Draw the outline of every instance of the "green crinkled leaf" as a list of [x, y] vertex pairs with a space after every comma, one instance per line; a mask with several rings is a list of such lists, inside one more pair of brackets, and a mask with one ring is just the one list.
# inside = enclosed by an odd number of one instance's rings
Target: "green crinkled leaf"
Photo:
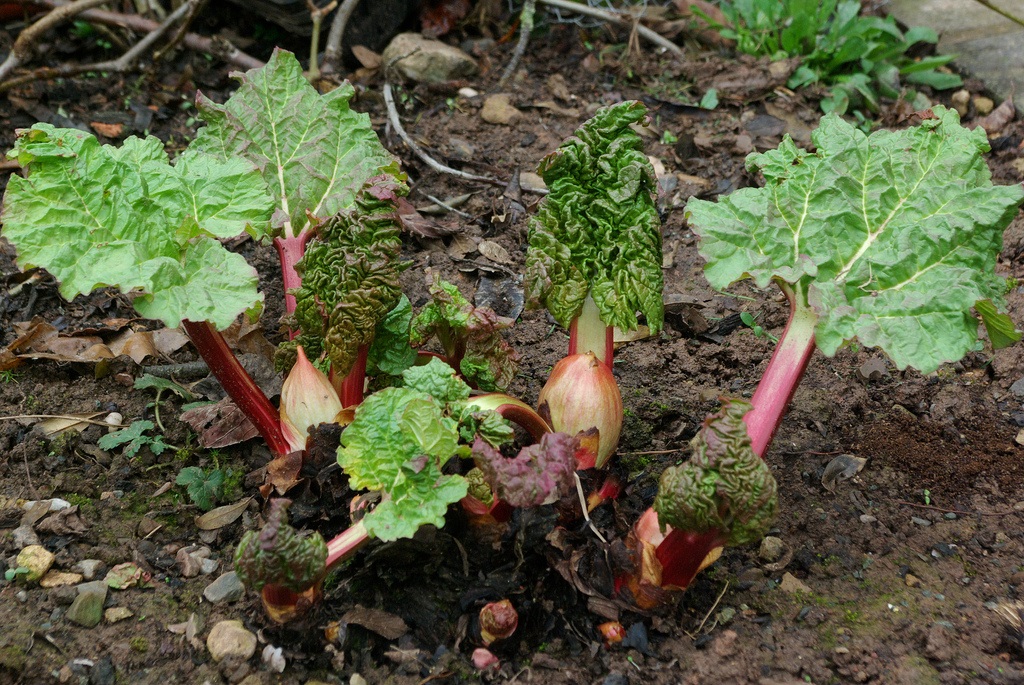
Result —
[[403, 294], [396, 305], [377, 325], [372, 343], [368, 351], [367, 366], [367, 374], [371, 376], [383, 375], [397, 376], [415, 363], [416, 353], [410, 344], [410, 327], [412, 319], [412, 308], [408, 297]]
[[490, 309], [474, 307], [461, 293], [456, 286], [438, 278], [429, 287], [432, 299], [412, 321], [410, 340], [413, 345], [419, 347], [433, 337], [438, 338], [450, 362], [459, 364], [459, 370], [463, 377], [476, 388], [488, 391], [506, 389], [517, 373], [519, 356], [501, 335], [501, 331], [511, 325], [511, 321], [500, 317]]
[[579, 315], [588, 292], [592, 294], [604, 323], [626, 330], [637, 328], [637, 310], [643, 313], [652, 332], [661, 329], [664, 317], [662, 295], [663, 285], [660, 222], [655, 203], [657, 185], [653, 169], [643, 150], [642, 138], [629, 127], [646, 121], [647, 107], [635, 100], [601, 109], [540, 164], [540, 172], [550, 190], [529, 222], [529, 243], [524, 280], [527, 303], [532, 307], [546, 306], [557, 321], [566, 328]]
[[351, 207], [361, 186], [388, 166], [395, 164], [395, 159], [380, 143], [366, 114], [353, 112], [348, 105], [355, 90], [347, 83], [321, 96], [303, 76], [300, 64], [292, 53], [277, 49], [264, 67], [239, 75], [240, 87], [225, 104], [219, 105], [200, 95], [198, 99], [198, 109], [207, 126], [200, 130], [193, 147], [223, 157], [244, 157], [260, 169], [277, 205], [276, 220], [283, 224], [286, 235], [298, 235], [309, 226], [309, 216], [316, 222]]
[[326, 572], [327, 546], [319, 532], [304, 537], [289, 525], [286, 511], [291, 502], [285, 499], [276, 499], [271, 501], [266, 523], [260, 531], [250, 531], [245, 534], [235, 553], [234, 559], [235, 569], [242, 583], [248, 588], [260, 592], [265, 585], [281, 586], [297, 593], [302, 593], [322, 580]]
[[421, 525], [431, 524], [442, 528], [448, 505], [461, 499], [467, 493], [467, 482], [460, 476], [442, 475], [441, 468], [459, 449], [456, 421], [444, 415], [442, 405], [428, 394], [408, 388], [387, 388], [370, 396], [358, 407], [353, 421], [342, 434], [342, 445], [337, 453], [339, 463], [348, 476], [353, 488], [383, 492], [383, 501], [363, 519], [368, 534], [386, 541], [411, 537]]
[[693, 450], [690, 459], [682, 465], [670, 467], [663, 472], [653, 507], [661, 524], [689, 532], [702, 533], [715, 529], [726, 532], [729, 545], [743, 545], [760, 539], [769, 529], [777, 511], [777, 484], [767, 465], [753, 452], [743, 417], [752, 407], [746, 400], [732, 399], [724, 401], [720, 412], [707, 418], [691, 444]]
[[296, 345], [301, 345], [311, 359], [326, 353], [336, 374], [345, 375], [351, 370], [361, 346], [372, 343], [378, 325], [397, 304], [401, 295], [399, 275], [409, 264], [398, 261], [401, 249], [396, 199], [406, 191], [405, 186], [393, 176], [383, 174], [369, 180], [361, 190], [350, 210], [340, 212], [318, 225], [315, 238], [308, 243], [303, 259], [295, 266], [302, 279], [302, 286], [294, 290], [296, 305], [294, 316], [301, 334], [279, 348], [279, 365], [288, 368]]
[[457, 408], [460, 438], [467, 443], [472, 443], [477, 435], [493, 447], [498, 448], [513, 440], [515, 433], [509, 421], [493, 410], [480, 410], [467, 399], [467, 404], [461, 406], [449, 405], [449, 411]]
[[240, 314], [261, 302], [255, 270], [240, 256], [227, 251], [216, 239], [235, 236], [266, 224], [273, 206], [260, 174], [247, 162], [238, 158], [220, 161], [202, 153], [185, 152], [172, 167], [158, 138], [130, 138], [119, 148], [100, 144], [93, 136], [79, 131], [38, 124], [21, 132], [11, 156], [19, 159], [28, 171], [27, 177], [11, 176], [5, 196], [3, 235], [18, 248], [20, 267], [43, 266], [60, 281], [60, 292], [67, 300], [100, 287], [113, 286], [135, 295], [135, 308], [143, 316], [160, 320], [174, 328], [183, 320], [208, 321], [223, 330]]
[[443, 405], [454, 402], [464, 401], [469, 397], [471, 389], [463, 380], [456, 375], [454, 369], [436, 357], [432, 357], [427, 364], [420, 366], [413, 366], [405, 370], [402, 375], [406, 387], [432, 396], [435, 400]]
[[854, 339], [885, 351], [900, 369], [911, 366], [926, 373], [977, 348], [977, 322], [969, 310], [988, 300], [997, 311], [1003, 308], [1003, 281], [994, 271], [1004, 232], [1024, 197], [1022, 186], [993, 186], [983, 154], [990, 149], [983, 129], [964, 130], [955, 112], [936, 106], [933, 117], [910, 129], [864, 134], [836, 115], [825, 116], [811, 138], [818, 151], [813, 154], [796, 147], [788, 137], [777, 150], [748, 156], [747, 167], [764, 175], [765, 187], [741, 189], [714, 203], [691, 199], [686, 208], [691, 227], [700, 237], [700, 252], [707, 261], [704, 274], [719, 289], [748, 276], [764, 288], [773, 278], [791, 285], [801, 306], [812, 306], [818, 317], [814, 340], [825, 355], [833, 355], [839, 346]]

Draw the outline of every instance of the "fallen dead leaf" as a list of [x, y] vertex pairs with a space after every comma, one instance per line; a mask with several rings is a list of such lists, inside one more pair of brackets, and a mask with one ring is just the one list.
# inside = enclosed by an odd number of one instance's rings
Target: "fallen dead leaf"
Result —
[[275, 458], [267, 464], [266, 481], [260, 489], [265, 498], [269, 496], [271, 490], [276, 491], [278, 495], [283, 495], [289, 490], [300, 482], [299, 474], [303, 461], [301, 452], [297, 451]]
[[36, 424], [43, 435], [49, 437], [54, 436], [69, 430], [81, 431], [94, 423], [94, 419], [106, 413], [107, 412], [94, 412], [92, 413], [73, 413], [65, 415], [48, 418], [40, 421]]
[[259, 432], [249, 419], [230, 398], [225, 398], [216, 403], [197, 407], [183, 413], [179, 418], [199, 434], [199, 441], [202, 446], [209, 449], [216, 449], [244, 442], [258, 436]]
[[465, 259], [467, 255], [477, 250], [477, 242], [472, 237], [464, 235], [455, 235], [452, 239], [447, 250], [448, 254], [452, 259], [459, 260]]
[[867, 459], [847, 454], [842, 454], [831, 460], [824, 470], [821, 481], [823, 486], [831, 492], [835, 491], [836, 486], [839, 481], [846, 480], [860, 472], [866, 463]]
[[195, 523], [200, 530], [214, 530], [223, 527], [232, 523], [240, 517], [252, 499], [251, 496], [233, 504], [217, 507], [195, 519]]
[[1012, 98], [1007, 98], [996, 108], [987, 115], [972, 122], [968, 128], [982, 127], [989, 136], [991, 136], [999, 132], [1009, 124], [1014, 118], [1016, 112], [1013, 100]]
[[484, 240], [477, 246], [477, 250], [485, 257], [491, 261], [498, 264], [506, 265], [511, 263], [511, 257], [506, 249], [497, 243], [492, 241]]
[[360, 63], [364, 67], [372, 70], [379, 69], [382, 64], [382, 58], [380, 54], [362, 45], [356, 45], [351, 47], [353, 55]]
[[367, 629], [389, 640], [396, 640], [408, 632], [408, 626], [401, 617], [382, 610], [357, 605], [357, 606], [345, 613], [340, 621], [344, 623], [357, 625]]
[[116, 139], [121, 137], [123, 133], [124, 124], [116, 123], [90, 122], [91, 128], [102, 136], [107, 138]]

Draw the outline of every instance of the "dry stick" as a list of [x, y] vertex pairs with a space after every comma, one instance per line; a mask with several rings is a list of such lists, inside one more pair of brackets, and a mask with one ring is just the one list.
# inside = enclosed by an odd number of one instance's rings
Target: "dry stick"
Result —
[[5, 80], [13, 71], [31, 58], [38, 41], [46, 32], [91, 8], [104, 4], [105, 0], [75, 0], [77, 1], [53, 9], [43, 17], [20, 33], [5, 61], [0, 66], [0, 81]]
[[188, 0], [134, 46], [120, 57], [115, 60], [84, 65], [66, 65], [59, 67], [38, 69], [28, 74], [0, 83], [0, 92], [4, 92], [14, 87], [28, 82], [68, 76], [88, 72], [105, 72], [124, 73], [135, 67], [140, 57], [170, 30], [171, 26], [188, 13], [191, 8], [204, 0]]
[[593, 7], [568, 0], [539, 0], [542, 4], [596, 18], [625, 27], [630, 27], [634, 26], [637, 33], [651, 42], [672, 52], [678, 56], [684, 56], [682, 48], [649, 28], [639, 24], [637, 20], [630, 16], [622, 13]]
[[975, 0], [980, 4], [1010, 20], [1024, 27], [1024, 20], [1012, 14], [1007, 11], [997, 7], [992, 4], [987, 0]]
[[[242, 51], [224, 39], [207, 37], [187, 32], [182, 41], [185, 47], [196, 52], [212, 54], [223, 61], [241, 69], [257, 69], [264, 66], [264, 62]], [[108, 26], [115, 26], [139, 32], [150, 32], [159, 27], [159, 23], [140, 16], [94, 9], [89, 9], [78, 15], [81, 20]], [[51, 8], [57, 8], [67, 6], [62, 0], [14, 0], [22, 4], [33, 4]]]
[[18, 415], [0, 416], [0, 420], [44, 419], [56, 419], [71, 420], [77, 422], [103, 426], [107, 427], [124, 428], [128, 425], [110, 423], [68, 415], [36, 414], [29, 414], [27, 415]]
[[930, 510], [942, 513], [952, 513], [967, 516], [993, 516], [998, 517], [1018, 513], [1014, 510], [1002, 512], [973, 512], [960, 510], [946, 509], [930, 505], [921, 504], [899, 500], [894, 500], [895, 504], [906, 506]]
[[727, 580], [720, 593], [700, 624], [692, 634], [687, 632], [686, 635], [692, 639], [695, 639], [696, 634], [700, 632], [710, 617], [721, 601], [729, 586], [729, 582]]
[[183, 4], [189, 4], [191, 8], [180, 24], [175, 34], [167, 44], [153, 53], [153, 61], [160, 61], [162, 57], [182, 43], [188, 33], [188, 30], [195, 18], [205, 7], [208, 3], [208, 0], [185, 0]]
[[341, 45], [347, 23], [360, 0], [344, 0], [337, 11], [332, 24], [325, 47], [323, 62], [321, 70], [322, 74], [337, 73], [341, 57]]
[[402, 126], [399, 117], [394, 101], [391, 84], [385, 81], [383, 92], [390, 123], [401, 138], [420, 159], [432, 169], [438, 172], [452, 175], [465, 180], [483, 182], [501, 186], [506, 184], [499, 180], [454, 169], [439, 162], [428, 155], [412, 139]]
[[499, 81], [498, 86], [502, 87], [515, 71], [525, 52], [534, 24], [536, 0], [525, 0], [524, 6], [520, 16], [520, 35], [511, 59]]
[[309, 81], [315, 85], [321, 79], [321, 72], [318, 58], [319, 50], [319, 44], [321, 29], [323, 18], [337, 7], [337, 0], [334, 0], [322, 8], [318, 7], [312, 0], [306, 0], [311, 16], [313, 27], [310, 44], [310, 50], [309, 67], [307, 77]]

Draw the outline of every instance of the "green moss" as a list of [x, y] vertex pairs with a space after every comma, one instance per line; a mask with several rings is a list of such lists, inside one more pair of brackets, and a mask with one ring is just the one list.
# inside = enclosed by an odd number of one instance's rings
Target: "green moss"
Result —
[[0, 648], [0, 671], [7, 671], [17, 673], [23, 672], [27, 665], [27, 655], [23, 649], [14, 645], [11, 645]]
[[143, 654], [147, 652], [149, 648], [148, 640], [144, 637], [140, 636], [136, 636], [129, 639], [129, 645], [132, 650], [138, 653]]

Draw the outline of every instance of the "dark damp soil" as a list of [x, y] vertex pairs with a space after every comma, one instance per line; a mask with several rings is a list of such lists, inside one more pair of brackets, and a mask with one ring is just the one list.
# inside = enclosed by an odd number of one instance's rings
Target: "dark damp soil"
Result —
[[[766, 563], [756, 547], [730, 549], [672, 606], [650, 616], [609, 601], [603, 546], [585, 527], [550, 536], [557, 519], [550, 507], [522, 513], [502, 528], [480, 530], [453, 511], [445, 528], [423, 530], [412, 540], [368, 547], [329, 580], [324, 603], [300, 625], [281, 628], [267, 622], [254, 594], [234, 604], [210, 605], [202, 591], [225, 569], [242, 534], [260, 524], [263, 501], [257, 491], [269, 453], [254, 441], [218, 450], [201, 449], [180, 415], [179, 398], [161, 398], [165, 442], [176, 446], [157, 456], [145, 447], [132, 457], [98, 448], [102, 426], [48, 438], [32, 416], [117, 410], [126, 421], [153, 417], [153, 393], [132, 389], [143, 369], [125, 356], [100, 364], [37, 358], [0, 377], [0, 571], [11, 567], [21, 547], [22, 501], [61, 497], [77, 507], [77, 522], [48, 517], [35, 525], [38, 541], [56, 555], [54, 569], [68, 572], [84, 559], [98, 559], [104, 568], [131, 561], [153, 576], [147, 586], [109, 592], [107, 606], [130, 609], [131, 618], [84, 629], [64, 617], [76, 590], [0, 581], [0, 683], [411, 683], [476, 681], [559, 683], [1024, 683], [1022, 639], [994, 610], [996, 603], [1024, 599], [1024, 448], [1017, 441], [1024, 417], [1019, 380], [1024, 378], [1024, 347], [978, 352], [929, 376], [896, 369], [873, 349], [845, 348], [832, 359], [815, 356], [767, 458], [780, 487], [780, 516], [772, 533], [784, 545], [783, 559]], [[629, 49], [619, 33], [555, 24], [536, 36], [507, 91], [522, 115], [511, 125], [490, 125], [480, 117], [483, 95], [467, 97], [458, 88], [492, 93], [513, 46], [475, 40], [482, 76], [446, 87], [405, 86], [402, 116], [409, 133], [438, 159], [471, 171], [508, 178], [514, 169], [529, 172], [600, 104], [640, 97], [652, 108], [646, 150], [663, 168], [662, 210], [668, 316], [664, 333], [620, 345], [615, 366], [627, 417], [615, 468], [629, 483], [620, 499], [594, 511], [594, 524], [607, 539], [623, 539], [631, 521], [651, 502], [661, 469], [686, 457], [688, 441], [721, 394], [750, 395], [774, 346], [738, 322], [738, 314], [750, 311], [767, 334], [780, 335], [787, 311], [779, 292], [741, 285], [724, 294], [709, 289], [682, 210], [689, 196], [708, 198], [757, 182], [743, 168], [746, 153], [775, 146], [786, 131], [800, 141], [820, 116], [815, 99], [787, 91], [764, 76], [767, 65], [689, 48], [685, 65]], [[518, 312], [526, 224], [515, 203], [531, 208], [538, 198], [437, 174], [421, 163], [387, 126], [378, 76], [361, 73], [357, 103], [410, 174], [412, 203], [422, 208], [440, 197], [460, 210], [431, 216], [445, 236], [404, 235], [407, 292], [416, 308], [425, 303], [427, 268], [518, 320], [507, 338], [524, 356], [512, 393], [532, 403], [567, 340], [543, 312]], [[109, 142], [147, 131], [180, 148], [195, 134], [195, 91], [222, 102], [234, 87], [223, 64], [183, 51], [140, 75], [98, 75], [21, 85], [0, 102], [0, 147], [10, 148], [15, 130], [41, 120], [112, 132], [94, 123], [122, 125]], [[106, 339], [127, 327], [148, 331], [158, 324], [136, 320], [126, 297], [105, 291], [65, 303], [47, 274], [21, 275], [9, 245], [2, 243], [1, 345], [8, 346], [35, 316], [64, 335], [85, 331]], [[230, 481], [222, 505], [254, 496], [235, 523], [201, 532], [193, 520], [200, 512], [173, 482], [184, 466], [224, 469]], [[474, 617], [484, 602], [510, 598], [521, 616], [517, 634], [493, 647], [501, 669], [482, 677], [469, 661], [479, 639]], [[342, 529], [349, 492], [336, 481], [323, 481], [300, 496], [295, 523], [330, 536]], [[248, 662], [213, 662], [202, 641], [215, 622], [240, 619], [262, 642]], [[261, 333], [278, 343], [281, 285], [270, 247], [238, 245], [259, 269], [267, 303]], [[995, 138], [989, 162], [997, 183], [1020, 183], [1023, 123], [1017, 120]], [[196, 26], [213, 34], [229, 26], [252, 39], [249, 51], [265, 58], [271, 45], [241, 10], [220, 10]], [[1018, 217], [1007, 231], [999, 272], [1024, 279], [1024, 219]], [[821, 484], [826, 464], [842, 453], [867, 459], [863, 471], [829, 490]], [[180, 547], [205, 544], [218, 566], [212, 574], [187, 577], [176, 557]], [[81, 37], [55, 36], [50, 61], [88, 59], [98, 48]], [[615, 619], [628, 630], [622, 645], [604, 647], [597, 625]], [[259, 658], [265, 643], [284, 648], [285, 672], [273, 674]], [[686, 104], [717, 83], [721, 105], [708, 111]], [[195, 645], [167, 629], [194, 616], [200, 627]], [[195, 361], [188, 345], [146, 365]], [[1009, 294], [1010, 315], [1024, 322], [1024, 289]], [[0, 43], [10, 46], [19, 26], [0, 32]], [[881, 120], [896, 123], [901, 112], [890, 104]], [[471, 25], [450, 40], [479, 38]], [[277, 34], [291, 48], [303, 50], [302, 41]], [[486, 240], [508, 253], [479, 249]]]

